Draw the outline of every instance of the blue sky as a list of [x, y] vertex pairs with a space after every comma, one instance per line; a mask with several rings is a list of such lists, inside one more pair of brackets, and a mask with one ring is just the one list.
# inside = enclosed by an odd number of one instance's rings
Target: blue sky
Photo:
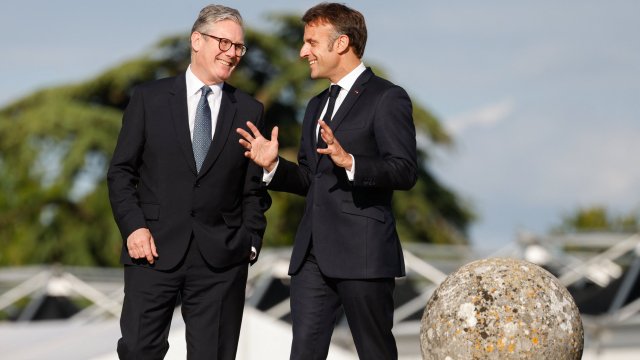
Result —
[[[456, 147], [437, 154], [432, 165], [439, 177], [471, 203], [481, 217], [471, 229], [472, 244], [484, 248], [498, 248], [514, 240], [518, 231], [524, 230], [542, 234], [558, 223], [561, 216], [580, 206], [605, 205], [618, 214], [640, 209], [640, 167], [636, 156], [640, 153], [640, 32], [640, 0], [497, 1], [447, 1], [418, 0], [394, 1], [347, 1], [365, 15], [370, 32], [364, 62], [383, 66], [392, 81], [406, 88], [414, 99], [433, 111], [456, 137]], [[0, 13], [0, 42], [3, 46], [0, 62], [0, 106], [42, 87], [84, 80], [147, 50], [164, 36], [188, 32], [199, 9], [208, 2], [159, 0], [155, 1], [5, 0]], [[284, 11], [301, 13], [317, 1], [238, 1], [226, 3], [240, 10], [248, 26], [268, 28], [265, 14]]]

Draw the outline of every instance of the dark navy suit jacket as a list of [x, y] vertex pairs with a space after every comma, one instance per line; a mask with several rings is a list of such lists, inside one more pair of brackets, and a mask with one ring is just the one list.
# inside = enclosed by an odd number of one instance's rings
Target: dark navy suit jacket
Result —
[[359, 76], [331, 121], [330, 126], [343, 148], [355, 157], [355, 177], [353, 183], [348, 180], [345, 169], [337, 167], [328, 156], [316, 154], [316, 125], [328, 96], [327, 90], [310, 100], [303, 121], [301, 141], [297, 164], [282, 158], [268, 189], [295, 193], [306, 197], [305, 211], [296, 234], [289, 271], [291, 275], [296, 274], [303, 262], [312, 238], [315, 257], [323, 274], [330, 277], [349, 279], [365, 279], [399, 277], [406, 275], [402, 251], [391, 209], [393, 190], [409, 190], [417, 182], [416, 138], [411, 102], [406, 92], [400, 87], [373, 74], [372, 70], [368, 69]]

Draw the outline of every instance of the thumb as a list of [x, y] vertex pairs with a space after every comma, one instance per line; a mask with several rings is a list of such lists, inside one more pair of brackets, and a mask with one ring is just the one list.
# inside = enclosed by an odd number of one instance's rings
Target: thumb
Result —
[[276, 126], [273, 127], [271, 134], [271, 141], [276, 141], [277, 143], [278, 131], [278, 127]]

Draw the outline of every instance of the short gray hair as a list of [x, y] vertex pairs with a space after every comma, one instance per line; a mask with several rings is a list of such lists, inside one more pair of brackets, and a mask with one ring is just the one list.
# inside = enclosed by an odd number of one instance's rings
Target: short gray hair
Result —
[[212, 5], [214, 4], [206, 6], [202, 9], [193, 25], [191, 32], [201, 32], [206, 31], [208, 26], [217, 22], [225, 20], [230, 20], [235, 22], [241, 26], [243, 26], [243, 20], [238, 10], [221, 5]]

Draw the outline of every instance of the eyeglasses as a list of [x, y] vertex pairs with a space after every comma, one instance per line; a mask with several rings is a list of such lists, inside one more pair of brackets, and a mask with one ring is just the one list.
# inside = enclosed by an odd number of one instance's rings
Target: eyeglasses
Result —
[[219, 49], [222, 51], [227, 51], [231, 48], [232, 44], [235, 48], [235, 55], [238, 56], [242, 56], [246, 54], [247, 48], [244, 44], [238, 43], [233, 43], [231, 40], [224, 38], [217, 37], [212, 35], [200, 32], [201, 34], [212, 38], [218, 41], [219, 43]]

